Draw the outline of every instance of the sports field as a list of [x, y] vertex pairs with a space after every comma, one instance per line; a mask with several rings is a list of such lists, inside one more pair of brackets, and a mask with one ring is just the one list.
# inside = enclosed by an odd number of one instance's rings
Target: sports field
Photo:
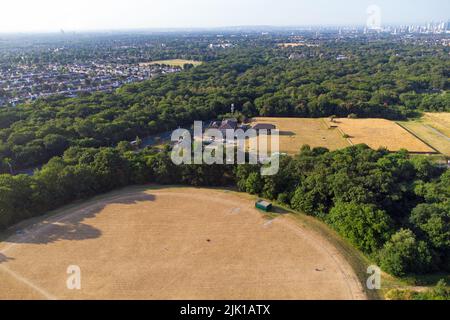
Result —
[[166, 65], [176, 67], [182, 67], [187, 64], [191, 64], [195, 66], [197, 66], [201, 64], [203, 62], [199, 61], [192, 60], [178, 59], [172, 59], [168, 60], [162, 60], [152, 61], [147, 63], [143, 63], [140, 65]]
[[419, 138], [443, 154], [450, 157], [450, 113], [426, 113], [420, 120], [400, 122], [398, 123], [403, 126]]
[[[115, 192], [87, 202], [62, 209], [57, 213], [16, 228], [17, 232], [0, 244], [0, 298], [21, 299], [27, 298], [34, 299], [362, 299], [366, 297], [353, 270], [334, 245], [318, 233], [299, 223], [289, 215], [281, 215], [271, 220], [254, 208], [254, 199], [248, 195], [220, 190], [185, 188], [134, 187]], [[81, 274], [81, 290], [71, 290], [66, 287], [68, 265], [80, 266]]]
[[438, 130], [444, 134], [448, 137], [450, 137], [450, 112], [441, 112], [439, 113], [425, 113], [423, 119], [423, 121]]
[[343, 133], [347, 135], [352, 144], [366, 144], [373, 149], [377, 149], [381, 147], [385, 147], [390, 151], [397, 151], [401, 149], [405, 149], [412, 153], [436, 153], [435, 150], [410, 133], [395, 122], [383, 119], [353, 119], [341, 118], [335, 120], [335, 124]]
[[350, 146], [347, 140], [343, 138], [342, 134], [337, 129], [329, 129], [326, 124], [324, 119], [298, 118], [283, 118], [259, 117], [253, 119], [251, 124], [254, 125], [259, 123], [274, 124], [280, 132], [280, 152], [293, 155], [298, 153], [303, 145], [307, 144], [313, 147], [325, 147], [331, 150], [341, 149]]

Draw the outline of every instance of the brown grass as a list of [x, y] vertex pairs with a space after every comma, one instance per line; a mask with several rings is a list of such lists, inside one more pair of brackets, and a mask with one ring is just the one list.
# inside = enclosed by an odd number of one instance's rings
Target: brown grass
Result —
[[350, 145], [336, 129], [328, 129], [323, 119], [297, 118], [282, 118], [260, 117], [258, 118], [253, 118], [252, 125], [259, 123], [270, 123], [276, 125], [277, 129], [280, 130], [280, 152], [292, 155], [298, 153], [303, 145], [307, 144], [313, 147], [325, 147], [331, 150], [341, 149], [350, 146]]
[[[254, 208], [254, 199], [250, 196], [220, 190], [185, 188], [130, 188], [72, 207], [25, 228], [24, 233], [15, 235], [0, 244], [0, 298], [120, 299], [357, 299], [366, 297], [353, 270], [336, 248], [320, 234], [286, 216], [280, 216], [270, 220]], [[82, 273], [82, 290], [66, 289], [67, 269], [69, 265], [79, 265]]]
[[450, 157], [450, 138], [449, 138], [426, 122], [418, 121], [410, 121], [408, 122], [401, 122], [400, 124], [416, 135], [418, 137], [430, 145], [441, 153], [445, 155]]
[[336, 125], [346, 134], [350, 136], [349, 139], [353, 144], [359, 144], [364, 143], [373, 149], [377, 149], [381, 147], [385, 147], [390, 151], [397, 151], [401, 149], [405, 149], [412, 153], [436, 153], [433, 149], [400, 126], [396, 123], [385, 119], [336, 119]]
[[425, 113], [425, 114], [422, 120], [425, 124], [429, 124], [432, 127], [436, 129], [448, 137], [450, 137], [450, 112], [442, 112], [440, 113]]

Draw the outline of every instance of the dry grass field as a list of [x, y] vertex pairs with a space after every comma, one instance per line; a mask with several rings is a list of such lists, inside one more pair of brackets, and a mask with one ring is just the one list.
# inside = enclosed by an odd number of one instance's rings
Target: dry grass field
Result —
[[146, 63], [142, 63], [141, 65], [155, 65], [157, 64], [162, 65], [166, 65], [176, 67], [182, 67], [187, 64], [191, 64], [195, 66], [197, 66], [201, 64], [203, 62], [199, 61], [192, 60], [178, 59], [171, 59], [169, 60], [162, 60], [154, 61]]
[[450, 113], [427, 113], [419, 120], [399, 122], [399, 124], [430, 145], [441, 153], [447, 156], [450, 156]]
[[[244, 194], [220, 190], [185, 188], [134, 187], [115, 192], [84, 203], [65, 208], [56, 213], [21, 226], [21, 230], [0, 243], [0, 299], [31, 299], [362, 299], [366, 297], [354, 271], [333, 244], [320, 234], [297, 222], [289, 214], [270, 219], [254, 208], [254, 198]], [[68, 265], [78, 265], [81, 270], [81, 290], [69, 290], [66, 286]]]
[[359, 144], [364, 143], [373, 149], [377, 149], [380, 147], [384, 147], [391, 151], [397, 151], [401, 149], [405, 149], [412, 153], [436, 153], [436, 151], [410, 133], [395, 122], [383, 119], [351, 119], [344, 118], [340, 119], [336, 119], [336, 123], [332, 124], [339, 127], [341, 131], [349, 136], [349, 140], [354, 144]]
[[401, 122], [400, 124], [421, 139], [438, 151], [446, 156], [450, 156], [450, 139], [434, 128], [426, 124], [419, 121], [410, 121], [408, 122]]
[[298, 153], [303, 145], [307, 144], [313, 147], [325, 147], [331, 150], [342, 149], [351, 145], [344, 139], [339, 131], [335, 129], [329, 129], [326, 125], [324, 119], [298, 118], [282, 118], [260, 117], [253, 119], [251, 124], [266, 123], [274, 124], [280, 132], [280, 152], [292, 155]]
[[423, 116], [422, 120], [424, 123], [429, 125], [445, 135], [445, 136], [450, 137], [450, 112], [442, 112], [440, 113], [425, 113], [424, 118]]

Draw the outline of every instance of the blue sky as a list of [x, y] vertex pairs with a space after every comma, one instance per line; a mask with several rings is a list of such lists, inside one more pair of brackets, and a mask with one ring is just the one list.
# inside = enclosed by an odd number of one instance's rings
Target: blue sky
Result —
[[366, 10], [369, 5], [378, 5], [382, 11], [382, 24], [413, 23], [446, 20], [450, 19], [450, 0], [444, 0], [279, 0], [2, 0], [0, 7], [0, 32], [29, 31], [86, 30], [101, 30], [139, 28], [172, 28], [211, 27], [253, 25], [308, 25], [365, 24], [367, 17]]

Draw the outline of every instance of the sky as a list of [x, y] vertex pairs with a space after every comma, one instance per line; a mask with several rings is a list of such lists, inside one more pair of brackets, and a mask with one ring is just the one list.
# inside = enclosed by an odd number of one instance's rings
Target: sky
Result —
[[232, 26], [268, 25], [275, 26], [338, 25], [364, 25], [368, 19], [367, 8], [371, 5], [377, 5], [381, 10], [381, 24], [401, 24], [422, 23], [430, 21], [446, 21], [450, 19], [450, 0], [277, 0], [0, 0], [0, 33], [9, 32], [36, 32], [61, 31], [111, 30], [157, 28], [206, 28]]

